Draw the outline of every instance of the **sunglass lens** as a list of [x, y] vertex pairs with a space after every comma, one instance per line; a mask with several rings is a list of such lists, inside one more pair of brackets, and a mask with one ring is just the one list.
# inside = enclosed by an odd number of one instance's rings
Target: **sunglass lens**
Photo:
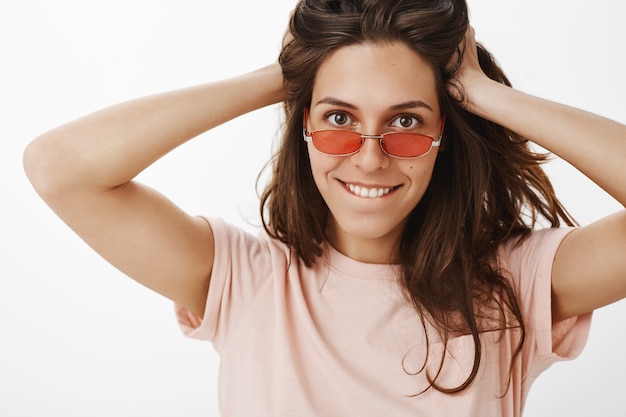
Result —
[[411, 158], [421, 156], [425, 154], [430, 150], [432, 143], [432, 137], [410, 134], [412, 135], [407, 135], [399, 133], [397, 134], [386, 134], [382, 141], [382, 146], [385, 151], [386, 152], [391, 155], [404, 158]]
[[334, 131], [320, 131], [312, 133], [314, 146], [320, 151], [327, 154], [336, 155], [346, 155], [351, 154], [359, 150], [362, 140], [360, 134], [352, 132]]

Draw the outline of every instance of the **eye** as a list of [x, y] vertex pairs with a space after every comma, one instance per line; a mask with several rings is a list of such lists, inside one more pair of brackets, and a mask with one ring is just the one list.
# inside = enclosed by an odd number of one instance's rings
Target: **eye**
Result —
[[401, 115], [392, 121], [391, 126], [393, 127], [407, 129], [412, 129], [417, 127], [421, 122], [418, 118], [412, 115]]
[[326, 115], [326, 119], [330, 124], [334, 126], [343, 127], [351, 124], [351, 119], [349, 115], [343, 112], [333, 112]]

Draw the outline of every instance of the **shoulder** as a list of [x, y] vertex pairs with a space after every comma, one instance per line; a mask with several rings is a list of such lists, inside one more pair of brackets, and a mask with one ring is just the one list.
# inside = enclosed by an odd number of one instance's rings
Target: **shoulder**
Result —
[[276, 266], [283, 264], [288, 264], [294, 261], [295, 253], [290, 246], [268, 235], [263, 228], [255, 233], [248, 230], [240, 226], [229, 223], [220, 218], [210, 217], [204, 217], [210, 224], [213, 230], [215, 245], [215, 258], [232, 265], [234, 263], [256, 265], [254, 268], [259, 268], [265, 263], [270, 263]]
[[549, 228], [534, 230], [523, 236], [519, 236], [509, 239], [501, 244], [497, 250], [497, 260], [499, 267], [509, 271], [510, 273], [525, 271], [535, 271], [540, 268], [552, 265], [556, 253], [564, 238], [576, 228], [572, 227], [564, 227], [560, 228]]
[[[219, 241], [223, 243], [237, 243], [247, 245], [252, 245], [264, 243], [270, 243], [276, 240], [271, 238], [264, 232], [262, 228], [256, 233], [239, 225], [236, 225], [218, 217], [202, 216], [206, 221], [210, 223], [211, 227], [214, 231], [216, 241]], [[276, 244], [281, 244], [277, 240]]]
[[498, 247], [496, 255], [496, 267], [501, 274], [508, 279], [519, 300], [522, 304], [528, 304], [530, 299], [538, 295], [543, 299], [545, 294], [550, 295], [551, 287], [552, 271], [556, 254], [562, 242], [575, 228], [571, 227], [563, 227], [561, 228], [549, 228], [534, 230], [526, 235], [512, 238], [504, 242]]

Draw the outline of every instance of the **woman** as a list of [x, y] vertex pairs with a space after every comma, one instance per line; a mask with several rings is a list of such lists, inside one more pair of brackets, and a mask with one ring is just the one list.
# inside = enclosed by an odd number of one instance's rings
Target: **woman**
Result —
[[[584, 344], [592, 310], [626, 296], [626, 262], [621, 255], [625, 246], [626, 215], [622, 212], [585, 227], [573, 228], [574, 223], [558, 201], [540, 165], [544, 158], [529, 151], [527, 138], [572, 163], [624, 205], [626, 201], [626, 127], [606, 119], [514, 91], [488, 53], [476, 45], [464, 1], [330, 1], [310, 0], [297, 3], [279, 62], [233, 79], [141, 99], [109, 108], [42, 135], [25, 152], [26, 172], [43, 199], [94, 249], [128, 275], [177, 303], [179, 321], [188, 335], [211, 340], [221, 355], [220, 399], [223, 415], [498, 415], [519, 416], [534, 377], [556, 360], [577, 356]], [[250, 111], [281, 101], [285, 102], [286, 132], [273, 164], [273, 176], [261, 199], [267, 232], [255, 238], [216, 219], [189, 216], [159, 194], [133, 181], [136, 175], [167, 152], [207, 130]], [[547, 222], [552, 227], [533, 232], [536, 222]]]

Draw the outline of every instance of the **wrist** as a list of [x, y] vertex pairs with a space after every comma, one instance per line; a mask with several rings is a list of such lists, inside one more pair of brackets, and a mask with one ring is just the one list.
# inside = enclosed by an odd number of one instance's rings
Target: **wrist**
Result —
[[473, 80], [464, 84], [464, 105], [466, 110], [480, 117], [493, 121], [494, 117], [493, 112], [501, 101], [504, 95], [514, 91], [514, 90], [507, 86], [484, 76], [477, 77]]
[[253, 76], [258, 77], [258, 86], [265, 89], [264, 96], [266, 101], [264, 105], [269, 105], [278, 103], [284, 100], [284, 83], [281, 66], [277, 63], [272, 63], [253, 72]]

